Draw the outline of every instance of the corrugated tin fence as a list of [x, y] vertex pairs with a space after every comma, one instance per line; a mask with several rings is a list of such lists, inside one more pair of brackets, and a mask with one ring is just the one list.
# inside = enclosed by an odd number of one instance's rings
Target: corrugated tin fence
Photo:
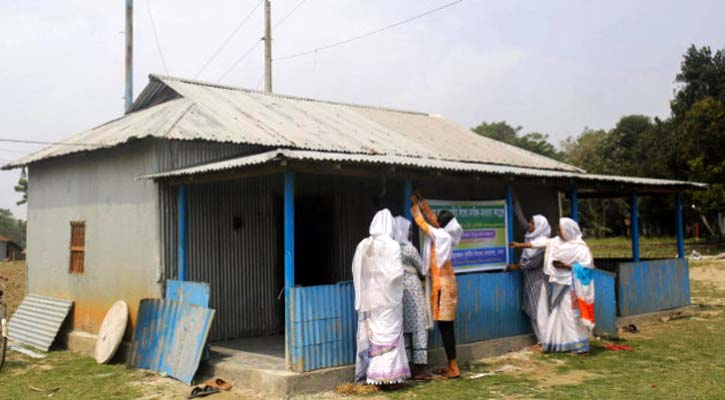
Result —
[[352, 281], [330, 285], [291, 288], [289, 297], [291, 310], [290, 314], [291, 324], [291, 330], [288, 334], [289, 360], [290, 367], [293, 371], [301, 372], [353, 363], [355, 358], [355, 341], [357, 326], [357, 317], [354, 307], [354, 292]]
[[[458, 291], [458, 305], [455, 326], [456, 340], [458, 344], [527, 334], [532, 332], [528, 319], [522, 310], [522, 280], [520, 271], [513, 272], [481, 273], [462, 274], [457, 276]], [[430, 332], [429, 343], [430, 348], [442, 346], [439, 331], [436, 329]]]
[[596, 324], [594, 330], [594, 334], [600, 336], [617, 337], [617, 326], [616, 321], [617, 313], [616, 300], [615, 281], [616, 277], [614, 273], [609, 272], [599, 269], [594, 269], [595, 297], [595, 318]]
[[[354, 292], [351, 281], [330, 285], [290, 288], [291, 325], [288, 342], [290, 368], [296, 372], [300, 372], [354, 363], [355, 359], [355, 343], [357, 324], [357, 317], [354, 307]], [[474, 273], [457, 276], [459, 299], [456, 326], [457, 342], [464, 343], [531, 333], [530, 325], [521, 308], [521, 276], [519, 272], [505, 273]], [[430, 348], [442, 345], [437, 330], [430, 338]]]
[[618, 282], [618, 312], [620, 316], [628, 316], [686, 306], [690, 304], [689, 266], [687, 259], [665, 259], [623, 263], [619, 265], [617, 278]]

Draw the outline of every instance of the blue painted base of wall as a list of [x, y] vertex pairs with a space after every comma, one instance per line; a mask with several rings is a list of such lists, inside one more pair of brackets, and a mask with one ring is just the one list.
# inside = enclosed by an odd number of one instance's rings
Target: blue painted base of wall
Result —
[[[355, 357], [357, 322], [357, 314], [354, 309], [354, 291], [352, 282], [343, 282], [339, 284], [290, 288], [290, 327], [287, 338], [289, 359], [289, 368], [296, 372], [301, 372], [354, 363]], [[459, 301], [456, 324], [457, 342], [461, 344], [490, 339], [516, 336], [531, 333], [530, 324], [521, 307], [522, 281], [520, 272], [501, 272], [497, 273], [471, 273], [457, 276]], [[441, 345], [439, 334], [434, 330], [429, 338], [429, 347], [433, 348]]]
[[682, 307], [690, 304], [689, 265], [687, 259], [664, 259], [622, 263], [618, 266], [617, 283], [617, 303], [619, 316], [628, 316]]

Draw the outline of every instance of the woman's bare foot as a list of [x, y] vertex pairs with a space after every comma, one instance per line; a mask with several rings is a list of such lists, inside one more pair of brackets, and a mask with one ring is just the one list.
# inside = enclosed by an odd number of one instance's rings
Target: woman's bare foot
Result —
[[530, 345], [529, 350], [535, 353], [543, 353], [543, 346], [540, 344], [536, 344], [538, 345], [531, 346]]
[[460, 377], [460, 371], [456, 360], [454, 359], [449, 361], [449, 365], [448, 365], [446, 377], [449, 379], [456, 379]]

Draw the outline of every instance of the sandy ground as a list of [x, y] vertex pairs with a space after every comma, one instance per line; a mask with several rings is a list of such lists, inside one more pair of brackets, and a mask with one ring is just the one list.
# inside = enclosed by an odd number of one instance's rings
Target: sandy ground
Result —
[[25, 264], [24, 260], [19, 262], [0, 262], [0, 287], [4, 292], [3, 300], [7, 306], [7, 318], [9, 318], [21, 302], [25, 294]]
[[721, 306], [725, 305], [725, 259], [715, 260], [708, 260], [690, 261], [691, 297], [693, 304], [707, 305], [712, 306], [716, 305]]

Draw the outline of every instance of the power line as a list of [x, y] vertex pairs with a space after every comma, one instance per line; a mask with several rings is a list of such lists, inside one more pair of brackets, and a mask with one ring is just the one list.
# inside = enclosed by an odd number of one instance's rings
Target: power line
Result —
[[247, 15], [225, 40], [222, 44], [216, 51], [205, 63], [199, 71], [193, 76], [195, 80], [207, 67], [221, 52], [226, 46], [241, 29], [264, 1], [265, 0], [260, 0], [256, 5]]
[[367, 33], [363, 34], [347, 39], [339, 41], [320, 47], [309, 50], [280, 57], [273, 59], [276, 61], [286, 60], [301, 57], [342, 45], [368, 37], [421, 18], [453, 6], [464, 1], [465, 0], [457, 0], [436, 8], [398, 22], [386, 26]]
[[156, 46], [164, 68], [166, 74], [169, 74], [167, 66], [160, 43], [152, 12], [150, 2], [152, 0], [146, 0], [147, 11], [150, 21], [154, 35]]
[[253, 45], [246, 50], [239, 59], [237, 59], [233, 65], [223, 73], [217, 81], [218, 82], [220, 82], [234, 69], [245, 59], [251, 54], [254, 49], [256, 49], [262, 41], [261, 39], [256, 41]]
[[290, 12], [281, 19], [275, 24], [274, 24], [272, 28], [273, 30], [277, 28], [285, 22], [300, 6], [304, 4], [307, 0], [302, 0], [294, 6]]
[[28, 151], [15, 150], [11, 149], [0, 149], [0, 152], [4, 152], [13, 154], [17, 154], [24, 155], [28, 154]]
[[42, 141], [28, 140], [14, 139], [4, 138], [0, 138], [0, 142], [14, 143], [27, 144], [50, 145], [56, 145], [79, 146], [94, 146], [91, 144], [78, 143], [56, 142], [50, 142]]

